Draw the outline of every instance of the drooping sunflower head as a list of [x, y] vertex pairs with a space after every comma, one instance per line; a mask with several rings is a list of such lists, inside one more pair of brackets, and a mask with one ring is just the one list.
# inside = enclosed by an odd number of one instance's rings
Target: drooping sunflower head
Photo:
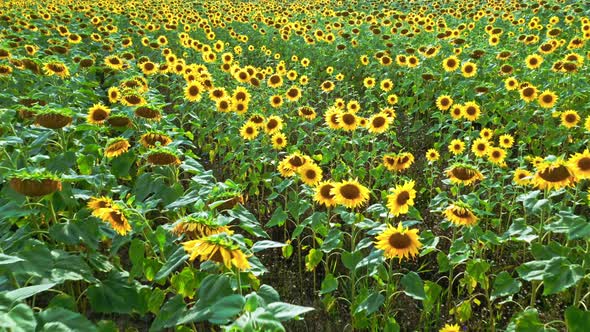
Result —
[[185, 217], [178, 220], [172, 230], [172, 233], [179, 236], [184, 234], [188, 239], [196, 239], [219, 233], [233, 234], [233, 231], [228, 228], [227, 226], [219, 224], [216, 219], [208, 215], [193, 214]]
[[172, 142], [172, 138], [165, 133], [160, 131], [149, 131], [141, 136], [139, 142], [145, 147], [150, 148], [158, 146], [166, 146]]
[[134, 111], [134, 114], [138, 117], [151, 121], [159, 122], [161, 120], [162, 116], [161, 112], [157, 108], [145, 106], [139, 106], [141, 107], [137, 107]]
[[410, 229], [403, 227], [401, 221], [396, 228], [388, 224], [386, 229], [376, 237], [375, 245], [377, 249], [383, 250], [385, 258], [399, 258], [400, 261], [405, 258], [413, 258], [419, 254], [419, 250], [422, 246], [419, 237], [417, 229]]
[[187, 241], [182, 243], [184, 249], [189, 255], [189, 260], [194, 261], [198, 256], [200, 261], [205, 261], [209, 260], [223, 264], [227, 269], [231, 269], [232, 265], [241, 270], [246, 270], [250, 268], [250, 265], [245, 254], [235, 242], [229, 237], [228, 233], [220, 233], [214, 234], [195, 240]]
[[560, 158], [550, 158], [551, 160], [545, 160], [539, 163], [536, 167], [537, 169], [532, 180], [533, 185], [541, 189], [547, 190], [558, 189], [574, 185], [577, 179], [574, 171], [567, 162]]
[[452, 183], [456, 183], [466, 185], [470, 185], [476, 182], [485, 179], [481, 172], [475, 167], [470, 165], [460, 163], [456, 163], [446, 170], [446, 173]]
[[57, 191], [62, 191], [62, 183], [59, 177], [53, 174], [43, 170], [38, 170], [30, 171], [23, 169], [12, 173], [9, 177], [10, 178], [9, 183], [10, 187], [15, 191], [25, 196], [32, 197], [38, 197], [48, 195]]
[[110, 208], [114, 206], [114, 202], [111, 198], [104, 196], [100, 197], [93, 197], [88, 201], [87, 205], [90, 210], [92, 210], [92, 215], [97, 216], [97, 217], [101, 215], [101, 209]]
[[354, 180], [350, 179], [350, 180], [340, 182], [335, 184], [330, 193], [333, 195], [335, 200], [337, 204], [345, 206], [349, 208], [354, 208], [362, 205], [366, 203], [369, 199], [369, 189], [359, 183], [356, 179]]
[[127, 152], [130, 146], [128, 140], [122, 137], [118, 137], [112, 139], [108, 141], [106, 147], [104, 151], [104, 155], [108, 158], [112, 158], [117, 157]]
[[168, 147], [157, 147], [159, 148], [154, 148], [150, 150], [147, 154], [147, 160], [150, 164], [155, 165], [163, 166], [164, 165], [178, 165], [181, 163], [178, 152]]
[[454, 203], [445, 209], [444, 214], [447, 219], [453, 223], [460, 226], [471, 226], [478, 222], [478, 217], [473, 213], [469, 205], [459, 201]]

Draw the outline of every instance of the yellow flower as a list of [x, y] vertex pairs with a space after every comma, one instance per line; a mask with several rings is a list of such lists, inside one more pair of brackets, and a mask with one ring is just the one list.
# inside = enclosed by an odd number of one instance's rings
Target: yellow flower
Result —
[[397, 228], [390, 225], [388, 225], [386, 229], [376, 237], [375, 245], [377, 249], [383, 250], [385, 258], [399, 258], [400, 260], [404, 258], [413, 258], [419, 254], [419, 249], [423, 246], [419, 239], [418, 230], [416, 229], [412, 229], [404, 228], [401, 222], [397, 225]]
[[311, 162], [308, 162], [301, 167], [297, 171], [300, 176], [301, 180], [306, 184], [312, 186], [316, 185], [321, 181], [322, 177], [322, 171], [320, 167], [315, 164]]
[[87, 121], [88, 123], [100, 125], [104, 123], [110, 114], [111, 110], [107, 107], [104, 105], [100, 103], [96, 104], [95, 104], [88, 110]]
[[474, 167], [469, 165], [463, 164], [456, 164], [447, 169], [446, 173], [452, 183], [457, 183], [465, 185], [470, 185], [476, 182], [484, 179], [484, 176]]
[[446, 325], [438, 331], [441, 332], [460, 332], [460, 326], [456, 324], [452, 325], [448, 324], [444, 324]]
[[465, 143], [462, 141], [458, 139], [453, 139], [449, 145], [448, 148], [450, 152], [454, 155], [458, 155], [462, 153], [464, 151], [465, 147]]
[[446, 72], [450, 72], [454, 71], [458, 68], [460, 63], [459, 59], [455, 56], [451, 56], [445, 59], [444, 59], [442, 64], [444, 69]]
[[499, 137], [499, 145], [503, 148], [504, 148], [508, 149], [512, 147], [514, 143], [514, 138], [509, 134], [504, 134]]
[[403, 184], [404, 185], [399, 185], [394, 188], [392, 193], [387, 196], [387, 206], [389, 209], [390, 213], [397, 217], [401, 214], [407, 214], [410, 207], [414, 205], [414, 199], [416, 196], [416, 190], [414, 189], [415, 181], [410, 181]]
[[384, 113], [380, 112], [372, 116], [368, 121], [368, 131], [371, 133], [377, 134], [385, 132], [389, 127], [390, 123], [394, 120], [388, 116]]
[[315, 188], [314, 201], [315, 201], [326, 206], [326, 207], [330, 207], [336, 205], [335, 195], [332, 193], [332, 189], [335, 188], [335, 183], [329, 181], [325, 181], [319, 183]]
[[105, 147], [104, 155], [108, 158], [112, 158], [117, 157], [127, 152], [130, 146], [129, 142], [125, 139], [120, 137], [113, 139], [108, 143], [106, 149]]
[[453, 100], [450, 96], [446, 95], [442, 95], [438, 97], [436, 101], [436, 105], [439, 110], [444, 111], [448, 110], [452, 105], [453, 104]]
[[513, 178], [513, 182], [517, 184], [518, 185], [525, 186], [530, 184], [531, 180], [531, 176], [532, 174], [528, 170], [522, 169], [516, 169], [514, 172]]
[[477, 73], [477, 66], [475, 63], [469, 62], [467, 62], [463, 64], [461, 68], [461, 71], [464, 77], [469, 78], [475, 76]]
[[575, 176], [579, 179], [586, 179], [590, 178], [590, 152], [587, 148], [581, 153], [577, 153], [571, 156], [568, 162], [570, 168], [574, 170]]
[[532, 180], [533, 185], [539, 188], [548, 190], [564, 188], [565, 187], [574, 185], [576, 180], [575, 171], [566, 162], [560, 159], [551, 162], [547, 161], [542, 161], [537, 165], [537, 169]]
[[429, 162], [433, 162], [437, 161], [440, 157], [440, 156], [439, 152], [435, 149], [431, 148], [426, 153], [426, 157]]
[[478, 105], [474, 102], [470, 101], [465, 103], [462, 108], [463, 116], [465, 118], [470, 121], [475, 121], [480, 117], [481, 113], [479, 105]]
[[547, 90], [544, 91], [544, 92], [539, 95], [537, 100], [541, 108], [550, 108], [554, 106], [558, 98], [556, 94], [554, 92]]
[[287, 144], [287, 139], [285, 135], [281, 132], [277, 132], [271, 136], [272, 145], [274, 149], [279, 150], [280, 150], [286, 146]]
[[473, 225], [478, 221], [478, 217], [474, 215], [469, 206], [461, 202], [456, 202], [445, 209], [444, 214], [447, 219], [453, 223], [457, 225], [462, 225], [469, 226]]
[[332, 188], [330, 193], [333, 195], [335, 200], [337, 204], [345, 206], [349, 208], [354, 208], [362, 205], [366, 203], [369, 199], [369, 189], [362, 185], [356, 180], [349, 179], [351, 180], [334, 183], [334, 188]]
[[195, 240], [187, 241], [182, 243], [184, 250], [190, 255], [188, 260], [193, 261], [198, 257], [201, 262], [209, 260], [221, 263], [227, 268], [231, 269], [232, 265], [241, 270], [246, 270], [250, 268], [250, 265], [245, 255], [239, 247], [224, 233], [219, 233]]
[[[561, 121], [561, 125], [562, 125], [567, 128], [572, 128], [576, 126], [580, 120], [580, 117], [576, 111], [572, 110], [567, 110], [567, 111], [562, 112], [560, 117]], [[590, 117], [588, 117], [585, 124], [590, 125]]]
[[490, 146], [489, 141], [486, 139], [481, 137], [476, 139], [475, 139], [472, 144], [471, 151], [478, 157], [482, 157], [486, 155], [487, 155], [489, 146]]
[[252, 140], [258, 136], [259, 132], [256, 124], [253, 123], [249, 121], [248, 121], [241, 127], [240, 131], [240, 135], [243, 139], [248, 140]]

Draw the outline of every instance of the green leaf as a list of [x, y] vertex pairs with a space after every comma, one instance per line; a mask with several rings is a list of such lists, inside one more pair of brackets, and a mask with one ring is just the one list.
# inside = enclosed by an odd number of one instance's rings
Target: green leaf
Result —
[[181, 295], [176, 295], [165, 303], [157, 314], [155, 319], [150, 327], [149, 332], [161, 331], [165, 329], [163, 328], [174, 326], [177, 321], [186, 313], [186, 306]]
[[419, 300], [425, 300], [426, 296], [424, 289], [424, 284], [422, 280], [418, 274], [412, 271], [405, 275], [401, 279], [401, 284], [404, 288], [404, 293], [413, 298]]
[[148, 301], [148, 310], [154, 314], [158, 314], [159, 310], [162, 305], [164, 301], [166, 296], [166, 292], [159, 288], [155, 288], [151, 293], [149, 298]]
[[29, 297], [47, 290], [55, 286], [57, 283], [49, 283], [43, 284], [33, 286], [29, 286], [16, 289], [5, 293], [6, 297], [14, 301], [20, 301], [25, 299]]
[[582, 310], [575, 307], [568, 307], [565, 312], [565, 320], [568, 332], [583, 332], [588, 331], [588, 327], [590, 326], [590, 312], [588, 311]]
[[374, 293], [369, 295], [365, 300], [358, 305], [354, 312], [356, 314], [360, 313], [364, 311], [365, 315], [369, 315], [377, 311], [384, 302], [385, 298], [381, 293]]
[[267, 224], [264, 226], [267, 227], [282, 226], [288, 218], [288, 214], [279, 206], [274, 212], [271, 218]]
[[183, 295], [184, 297], [188, 297], [192, 298], [198, 285], [198, 283], [194, 275], [191, 267], [185, 267], [182, 272], [176, 275], [171, 278], [171, 285], [176, 289], [177, 293]]
[[245, 301], [244, 297], [238, 294], [234, 294], [229, 296], [225, 297], [218, 301], [214, 304], [208, 309], [211, 313], [208, 318], [209, 321], [215, 324], [225, 324], [229, 322], [231, 318], [235, 317], [237, 315], [241, 312], [244, 305]]
[[[44, 311], [39, 314], [39, 323], [46, 325], [52, 322], [59, 322], [63, 324], [72, 331], [85, 331], [92, 332], [97, 331], [96, 327], [85, 317], [79, 313], [75, 312], [59, 307], [51, 308]], [[51, 331], [51, 329], [46, 328], [47, 331]]]
[[276, 319], [280, 321], [284, 321], [292, 319], [303, 314], [314, 310], [314, 308], [295, 305], [290, 304], [282, 302], [275, 302], [268, 305], [267, 309], [273, 314]]
[[552, 332], [557, 330], [551, 328], [546, 328], [544, 324], [540, 320], [539, 315], [537, 309], [533, 308], [529, 308], [525, 310], [516, 314], [511, 320], [509, 324], [506, 329], [506, 332]]
[[143, 273], [143, 263], [145, 251], [145, 246], [142, 240], [137, 239], [133, 239], [130, 246], [129, 251], [129, 257], [132, 263], [132, 268], [130, 272], [131, 277], [133, 278], [137, 276], [141, 276]]
[[286, 246], [286, 244], [284, 243], [267, 240], [263, 240], [255, 243], [251, 248], [254, 253], [256, 253], [269, 248], [277, 248]]
[[93, 310], [97, 312], [108, 313], [131, 313], [135, 310], [140, 310], [142, 307], [142, 298], [139, 293], [140, 285], [134, 281], [130, 283], [128, 274], [121, 272], [111, 271], [107, 279], [97, 284], [90, 286], [87, 290], [88, 299]]
[[544, 288], [543, 294], [546, 295], [554, 294], [565, 290], [575, 285], [584, 275], [584, 271], [580, 265], [576, 264], [571, 264], [568, 260], [563, 257], [555, 257], [547, 262], [547, 264], [543, 274]]
[[6, 331], [17, 332], [34, 332], [37, 326], [37, 322], [34, 316], [34, 312], [30, 307], [23, 303], [19, 303], [6, 312], [0, 311], [0, 330]]
[[436, 308], [436, 304], [439, 303], [443, 288], [435, 282], [430, 281], [426, 281], [424, 287], [426, 297], [423, 303], [424, 307], [424, 311], [427, 313], [431, 311]]
[[246, 231], [252, 235], [265, 238], [269, 238], [269, 236], [260, 226], [260, 224], [254, 215], [247, 210], [239, 203], [233, 210], [227, 211], [231, 216], [239, 220], [239, 226]]
[[567, 234], [568, 239], [572, 240], [590, 237], [590, 223], [588, 223], [584, 217], [573, 214], [568, 211], [561, 211], [557, 214], [558, 220], [549, 224], [545, 225], [544, 229], [556, 233], [563, 233]]
[[334, 276], [333, 274], [329, 273], [328, 273], [323, 280], [321, 284], [320, 296], [321, 295], [327, 294], [332, 292], [338, 288], [338, 281]]
[[318, 264], [322, 261], [323, 256], [323, 252], [319, 250], [315, 249], [311, 249], [305, 259], [305, 264], [307, 272], [308, 271], [313, 271]]
[[0, 253], [0, 265], [6, 265], [11, 264], [17, 262], [24, 261], [24, 260], [18, 257], [14, 256], [12, 256]]
[[337, 248], [340, 248], [342, 244], [342, 233], [339, 229], [335, 228], [332, 228], [328, 233], [323, 242], [320, 249], [325, 253], [329, 253]]
[[506, 272], [507, 271], [503, 271], [497, 275], [494, 281], [493, 287], [491, 295], [491, 299], [492, 301], [498, 298], [515, 294], [519, 291], [522, 284], [521, 282], [511, 277], [510, 273]]
[[154, 279], [159, 280], [164, 278], [174, 271], [177, 267], [183, 263], [188, 259], [189, 255], [187, 255], [183, 247], [179, 246], [167, 259], [163, 266], [159, 270], [155, 275]]

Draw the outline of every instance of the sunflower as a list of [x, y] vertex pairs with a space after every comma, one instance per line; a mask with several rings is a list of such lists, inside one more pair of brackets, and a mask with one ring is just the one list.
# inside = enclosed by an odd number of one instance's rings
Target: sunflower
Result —
[[179, 165], [181, 162], [179, 158], [177, 153], [173, 150], [166, 147], [162, 147], [160, 148], [155, 148], [149, 151], [147, 155], [147, 160], [150, 164], [155, 165], [161, 166], [168, 165]]
[[458, 104], [454, 104], [451, 109], [450, 112], [451, 117], [455, 120], [460, 120], [463, 116], [463, 105]]
[[329, 107], [324, 116], [325, 121], [329, 128], [333, 129], [337, 129], [341, 128], [340, 115], [341, 117], [342, 112], [339, 108], [335, 107]]
[[104, 105], [100, 103], [96, 104], [95, 104], [88, 110], [87, 121], [88, 123], [95, 124], [99, 125], [104, 123], [108, 117], [111, 111], [109, 108]]
[[346, 105], [346, 110], [347, 110], [352, 113], [356, 113], [361, 109], [360, 104], [358, 101], [354, 100], [350, 100]]
[[459, 60], [456, 56], [452, 55], [451, 56], [443, 60], [442, 64], [445, 71], [447, 72], [451, 72], [457, 70], [458, 67], [459, 69]]
[[334, 184], [334, 188], [332, 188], [330, 193], [333, 195], [335, 200], [337, 204], [345, 206], [349, 208], [354, 208], [362, 205], [366, 203], [369, 199], [369, 189], [362, 185], [356, 180], [349, 179], [348, 181], [344, 181]]
[[240, 131], [240, 135], [243, 139], [248, 140], [252, 140], [258, 136], [259, 132], [256, 124], [253, 123], [249, 121], [248, 121], [241, 127]]
[[107, 94], [108, 94], [109, 102], [112, 104], [116, 103], [119, 99], [120, 99], [121, 95], [120, 91], [118, 87], [111, 87], [110, 89], [109, 87]]
[[544, 91], [544, 92], [539, 95], [537, 100], [540, 106], [540, 107], [548, 109], [554, 106], [558, 98], [556, 94], [554, 92], [547, 90]]
[[150, 61], [146, 61], [139, 65], [142, 72], [146, 75], [152, 75], [158, 72], [158, 68], [155, 63], [154, 63]]
[[285, 94], [288, 101], [293, 102], [297, 101], [301, 98], [302, 94], [300, 87], [294, 86], [290, 88], [289, 88]]
[[503, 149], [498, 147], [490, 147], [487, 154], [488, 160], [497, 165], [504, 165], [504, 160], [506, 157], [507, 152]]
[[242, 87], [237, 87], [234, 91], [232, 96], [234, 100], [241, 101], [246, 102], [244, 103], [249, 103], [251, 99], [251, 95], [246, 88]]
[[45, 72], [47, 76], [52, 76], [54, 75], [63, 78], [70, 76], [70, 73], [68, 67], [63, 63], [54, 61], [54, 62], [45, 63], [43, 67], [44, 71]]
[[332, 81], [326, 80], [328, 81], [324, 81], [321, 85], [321, 89], [325, 92], [330, 92], [334, 90], [335, 86], [335, 85]]
[[[560, 117], [561, 119], [561, 125], [562, 125], [569, 129], [574, 127], [577, 126], [578, 122], [580, 121], [580, 117], [576, 111], [572, 110], [569, 110], [562, 112]], [[587, 122], [590, 121], [590, 120], [587, 120]]]
[[512, 91], [517, 89], [518, 87], [518, 81], [513, 77], [508, 77], [504, 82], [505, 87], [508, 91]]
[[216, 102], [228, 96], [226, 89], [217, 87], [210, 90], [208, 96], [209, 94], [209, 99]]
[[187, 241], [182, 243], [184, 250], [190, 255], [188, 259], [192, 262], [198, 257], [201, 262], [209, 260], [223, 264], [226, 268], [231, 269], [232, 265], [241, 270], [246, 270], [251, 268], [246, 256], [238, 246], [228, 237], [226, 233], [218, 233], [220, 234], [215, 234], [195, 240]]
[[389, 92], [393, 87], [394, 85], [391, 79], [385, 79], [380, 82], [380, 89], [385, 92]]
[[473, 166], [465, 164], [455, 164], [446, 170], [446, 173], [452, 183], [457, 183], [465, 185], [470, 185], [476, 182], [484, 179], [484, 176]]
[[99, 217], [101, 216], [103, 211], [100, 211], [103, 209], [110, 208], [114, 206], [115, 205], [112, 199], [108, 197], [104, 196], [100, 197], [91, 197], [91, 198], [87, 204], [87, 207], [91, 210], [92, 210], [91, 214], [94, 216]]
[[541, 189], [547, 190], [558, 189], [569, 186], [573, 186], [576, 180], [575, 171], [570, 165], [561, 159], [558, 159], [552, 162], [548, 161], [543, 161], [537, 165], [537, 169], [532, 180], [533, 185]]
[[386, 168], [391, 171], [395, 171], [400, 172], [408, 168], [412, 165], [414, 161], [414, 157], [412, 153], [408, 152], [405, 152], [397, 154], [388, 154], [383, 157], [383, 162]]
[[10, 187], [15, 191], [25, 196], [32, 197], [38, 197], [48, 195], [62, 190], [62, 182], [58, 177], [52, 174], [43, 172], [31, 174], [24, 172], [24, 174], [18, 171], [9, 181]]
[[280, 95], [274, 95], [269, 98], [269, 100], [271, 107], [276, 108], [280, 107], [283, 103], [283, 97]]
[[105, 65], [109, 68], [115, 70], [119, 70], [123, 69], [125, 63], [122, 59], [115, 55], [109, 55], [111, 56], [107, 56], [104, 60]]
[[540, 55], [534, 54], [530, 55], [528, 55], [525, 60], [526, 67], [529, 69], [536, 69], [540, 67], [543, 61], [543, 59]]
[[467, 78], [469, 78], [475, 76], [477, 73], [477, 65], [474, 63], [470, 62], [466, 62], [462, 65], [461, 69], [462, 75]]
[[145, 98], [139, 94], [131, 90], [124, 94], [120, 100], [121, 104], [125, 106], [134, 107], [142, 106], [146, 104], [147, 102]]
[[389, 127], [390, 123], [394, 120], [387, 115], [387, 114], [381, 112], [374, 115], [370, 118], [368, 120], [368, 130], [370, 133], [377, 134], [385, 132]]
[[472, 144], [471, 151], [478, 157], [483, 157], [483, 156], [487, 155], [490, 144], [488, 140], [484, 138], [480, 137], [480, 138], [475, 139]]
[[150, 148], [158, 146], [156, 145], [165, 146], [172, 142], [172, 138], [164, 133], [157, 131], [151, 131], [144, 134], [140, 137], [140, 143], [145, 147]]
[[112, 158], [117, 157], [127, 152], [130, 146], [129, 142], [124, 138], [120, 137], [112, 139], [107, 143], [107, 145], [105, 149], [104, 154], [107, 158]]
[[514, 143], [514, 137], [509, 134], [504, 134], [499, 137], [499, 143], [500, 147], [508, 149], [512, 147]]
[[426, 153], [426, 159], [431, 163], [437, 161], [440, 157], [440, 156], [439, 152], [435, 149], [431, 148]]
[[322, 177], [322, 172], [321, 168], [314, 163], [308, 162], [299, 168], [297, 171], [302, 181], [306, 184], [310, 186], [315, 186], [321, 181]]
[[189, 101], [190, 102], [197, 102], [201, 100], [202, 96], [203, 88], [201, 84], [195, 81], [189, 83], [185, 86], [184, 93], [185, 99]]
[[339, 118], [340, 128], [345, 130], [346, 131], [353, 131], [358, 127], [359, 123], [359, 118], [351, 111], [346, 111], [348, 112], [343, 112], [341, 113]]
[[574, 155], [572, 155], [568, 161], [569, 167], [574, 171], [575, 175], [578, 179], [586, 179], [590, 178], [590, 152], [587, 148], [581, 153], [577, 153]]
[[454, 224], [460, 226], [472, 226], [476, 224], [478, 219], [471, 209], [467, 204], [460, 202], [456, 202], [445, 209], [444, 214], [447, 219]]
[[285, 135], [281, 132], [277, 132], [271, 136], [272, 145], [274, 149], [279, 150], [283, 149], [287, 144], [287, 139]]
[[127, 234], [132, 229], [124, 213], [118, 206], [115, 205], [109, 208], [100, 209], [100, 214], [98, 217], [104, 221], [110, 223], [111, 227], [115, 230], [116, 233], [123, 236]]
[[315, 188], [314, 201], [318, 202], [317, 203], [325, 205], [326, 207], [330, 207], [336, 205], [335, 195], [332, 193], [332, 189], [335, 187], [335, 183], [328, 181], [323, 181], [318, 184]]
[[416, 190], [414, 189], [415, 181], [408, 181], [402, 185], [398, 185], [394, 188], [392, 193], [387, 196], [387, 206], [389, 209], [390, 213], [397, 217], [401, 214], [407, 214], [410, 207], [414, 205], [414, 199], [416, 196]]
[[394, 105], [398, 103], [398, 96], [396, 94], [392, 94], [387, 96], [387, 103], [390, 105]]
[[536, 99], [537, 99], [538, 92], [537, 88], [531, 85], [525, 87], [520, 90], [520, 98], [526, 102], [531, 102]]
[[449, 324], [445, 324], [445, 326], [438, 331], [441, 332], [460, 332], [461, 330], [460, 326], [456, 324], [453, 325]]
[[475, 102], [469, 101], [471, 102], [466, 102], [462, 107], [463, 117], [468, 120], [471, 121], [475, 121], [480, 117], [481, 113], [480, 107]]
[[216, 221], [216, 220], [209, 216], [190, 215], [178, 220], [171, 232], [174, 234], [179, 236], [184, 234], [190, 239], [195, 239], [221, 233], [225, 233], [230, 235], [234, 233], [229, 227], [220, 225]]
[[283, 120], [279, 117], [274, 115], [269, 117], [268, 118], [264, 127], [264, 129], [266, 133], [271, 135], [282, 130], [283, 126]]
[[423, 246], [419, 239], [418, 230], [416, 229], [412, 229], [404, 228], [401, 221], [396, 228], [388, 224], [387, 228], [383, 232], [376, 236], [375, 245], [377, 249], [383, 250], [385, 258], [399, 258], [400, 262], [404, 258], [413, 258], [419, 254], [419, 249]]
[[525, 186], [530, 184], [532, 174], [528, 170], [522, 169], [516, 169], [514, 172], [513, 178], [513, 182], [517, 184], [518, 185]]
[[453, 100], [450, 96], [446, 95], [442, 95], [438, 97], [436, 101], [436, 105], [439, 110], [444, 111], [448, 110], [452, 105], [453, 104]]
[[461, 154], [464, 151], [465, 147], [465, 143], [462, 141], [458, 139], [453, 139], [449, 145], [448, 148], [451, 153], [456, 156], [457, 155]]
[[317, 115], [315, 110], [310, 106], [303, 106], [298, 108], [298, 115], [308, 120], [312, 120], [316, 118]]

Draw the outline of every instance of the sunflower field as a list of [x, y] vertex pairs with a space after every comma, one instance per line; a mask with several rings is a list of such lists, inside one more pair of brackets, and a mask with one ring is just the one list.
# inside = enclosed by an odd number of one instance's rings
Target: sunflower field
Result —
[[585, 0], [367, 0], [237, 1], [221, 0], [5, 0], [0, 3], [0, 332], [205, 331], [590, 331], [590, 3]]

